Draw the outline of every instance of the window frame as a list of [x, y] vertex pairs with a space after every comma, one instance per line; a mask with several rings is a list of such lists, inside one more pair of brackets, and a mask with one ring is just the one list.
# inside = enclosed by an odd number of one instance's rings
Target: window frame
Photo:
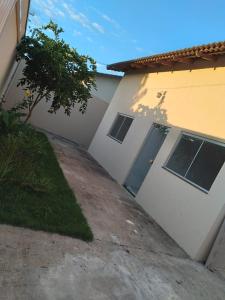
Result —
[[[175, 143], [170, 152], [170, 153], [162, 167], [164, 169], [183, 180], [184, 181], [195, 187], [205, 193], [208, 194], [212, 186], [211, 186], [209, 190], [206, 189], [202, 187], [183, 176], [178, 173], [167, 167], [167, 164], [174, 153], [183, 135], [189, 136], [200, 140], [202, 142], [193, 159], [191, 162], [189, 168], [188, 166], [188, 170], [190, 169], [202, 146], [205, 141], [213, 144], [221, 146], [224, 148], [225, 148], [225, 144], [217, 140], [208, 138], [200, 135], [190, 133], [185, 131], [181, 131]], [[215, 178], [215, 181], [218, 175], [220, 171], [219, 171]], [[221, 168], [225, 165], [223, 164]]]
[[[123, 140], [123, 141], [121, 141], [118, 139], [112, 136], [110, 133], [115, 125], [117, 120], [118, 120], [119, 116], [122, 116], [123, 117], [132, 119], [132, 123], [134, 119], [134, 117], [126, 114], [120, 113], [118, 112], [111, 126], [107, 135], [107, 136], [121, 144], [123, 143], [123, 142], [126, 137], [129, 130], [132, 124], [131, 122], [131, 124]], [[124, 123], [125, 119], [124, 120], [123, 122], [120, 126], [117, 132], [118, 133]]]

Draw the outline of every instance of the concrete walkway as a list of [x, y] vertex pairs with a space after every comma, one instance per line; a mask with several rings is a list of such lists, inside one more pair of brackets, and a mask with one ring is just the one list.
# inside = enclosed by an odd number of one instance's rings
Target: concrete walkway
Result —
[[67, 237], [8, 226], [0, 225], [0, 300], [6, 300], [46, 300], [105, 300], [109, 299], [128, 300], [202, 300], [225, 299], [225, 282], [199, 264], [190, 260], [184, 252], [161, 230], [157, 224], [142, 211], [122, 188], [111, 179], [108, 175], [85, 151], [65, 141], [50, 137], [64, 173], [74, 191], [95, 236], [94, 242], [88, 243]]

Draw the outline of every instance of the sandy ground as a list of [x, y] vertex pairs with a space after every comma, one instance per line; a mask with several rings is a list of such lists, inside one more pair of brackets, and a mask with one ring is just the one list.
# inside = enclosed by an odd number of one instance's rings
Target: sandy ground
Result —
[[16, 299], [29, 300], [93, 300], [105, 300], [109, 299], [130, 300], [185, 300], [200, 299], [204, 300], [225, 299], [225, 282], [209, 271], [202, 265], [191, 260], [176, 244], [133, 200], [85, 151], [71, 143], [51, 136], [51, 141], [54, 147], [62, 169], [81, 206], [94, 234], [94, 241], [89, 243], [63, 236], [3, 225], [0, 226], [0, 300], [12, 300]]

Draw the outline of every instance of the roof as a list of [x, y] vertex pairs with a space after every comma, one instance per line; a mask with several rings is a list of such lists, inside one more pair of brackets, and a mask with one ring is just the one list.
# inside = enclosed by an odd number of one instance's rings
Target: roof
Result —
[[164, 53], [135, 59], [116, 63], [108, 65], [107, 68], [109, 70], [120, 71], [124, 72], [137, 69], [141, 69], [156, 68], [162, 66], [172, 66], [175, 64], [188, 64], [192, 63], [196, 60], [215, 61], [218, 57], [225, 53], [225, 41], [217, 42], [183, 49]]
[[95, 74], [98, 76], [107, 77], [111, 78], [109, 77], [114, 78], [120, 79], [123, 77], [121, 75], [113, 74], [98, 72]]

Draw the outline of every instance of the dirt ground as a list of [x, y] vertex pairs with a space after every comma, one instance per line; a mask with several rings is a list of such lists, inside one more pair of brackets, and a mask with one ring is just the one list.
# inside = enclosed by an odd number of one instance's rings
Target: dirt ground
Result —
[[0, 300], [40, 300], [105, 300], [109, 299], [130, 300], [202, 300], [225, 299], [225, 282], [209, 271], [202, 265], [191, 260], [176, 244], [134, 201], [86, 152], [77, 146], [64, 140], [51, 136], [50, 139], [54, 147], [62, 169], [81, 206], [86, 217], [93, 231], [95, 239], [90, 243], [63, 236], [3, 225], [0, 226]]

